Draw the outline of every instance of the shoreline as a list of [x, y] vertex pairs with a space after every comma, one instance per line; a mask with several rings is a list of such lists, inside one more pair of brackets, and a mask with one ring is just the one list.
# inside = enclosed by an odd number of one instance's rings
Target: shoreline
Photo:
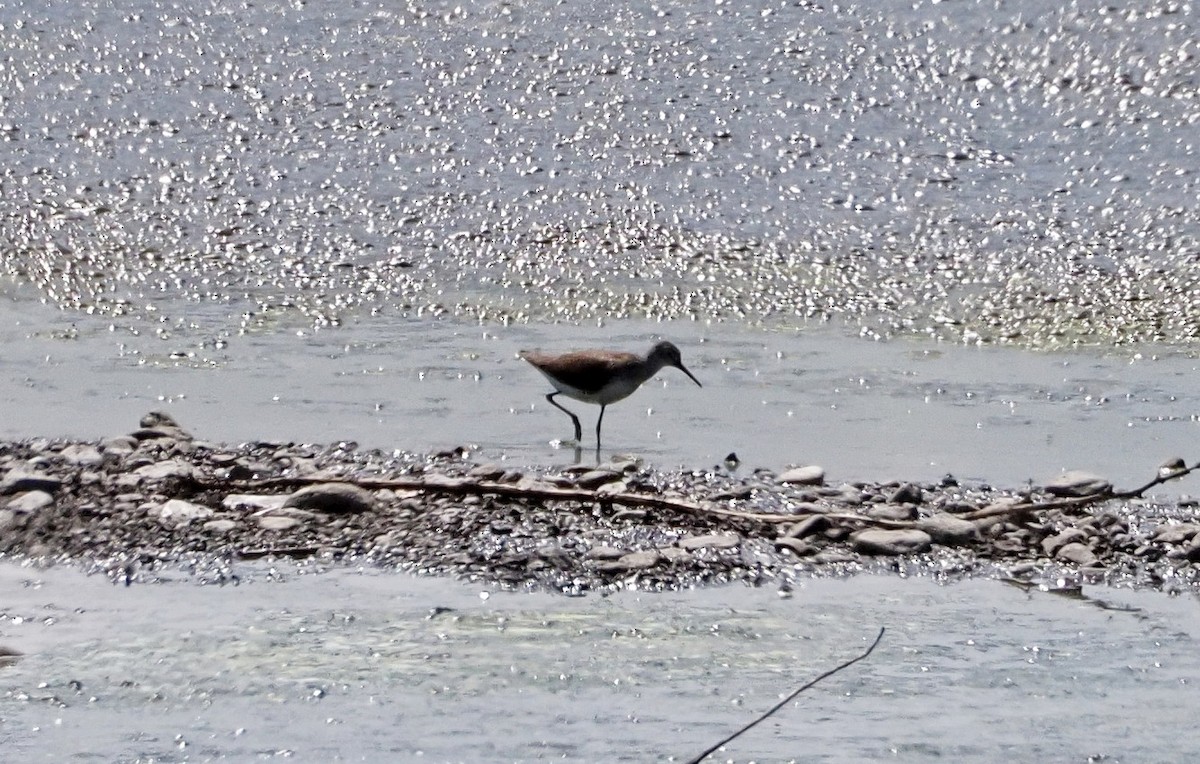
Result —
[[[630, 461], [562, 469], [518, 469], [472, 462], [462, 448], [431, 455], [359, 450], [352, 442], [323, 446], [276, 443], [216, 444], [194, 439], [166, 414], [150, 413], [133, 433], [94, 441], [30, 439], [0, 443], [0, 560], [85, 564], [127, 584], [154, 579], [156, 570], [184, 569], [201, 584], [238, 581], [240, 561], [281, 559], [316, 565], [359, 565], [574, 595], [628, 589], [658, 592], [740, 581], [787, 591], [798, 578], [884, 572], [941, 579], [990, 578], [1069, 591], [1089, 582], [1174, 592], [1200, 587], [1200, 512], [1194, 499], [1114, 498], [1115, 489], [1095, 476], [1070, 474], [1052, 485], [1011, 490], [954, 481], [826, 484], [819, 466], [776, 473], [766, 470], [661, 471]], [[1173, 476], [1164, 471], [1143, 490]], [[1188, 468], [1177, 463], [1175, 476], [1187, 478]]]

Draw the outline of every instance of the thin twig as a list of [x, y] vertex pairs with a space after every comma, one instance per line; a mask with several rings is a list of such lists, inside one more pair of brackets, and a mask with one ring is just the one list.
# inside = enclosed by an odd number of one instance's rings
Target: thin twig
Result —
[[801, 693], [834, 674], [868, 657], [880, 642], [887, 628], [882, 626], [874, 641], [864, 653], [850, 660], [845, 662], [815, 678], [789, 695], [761, 716], [714, 745], [707, 749], [698, 756], [689, 760], [687, 764], [700, 764], [703, 760], [722, 747], [768, 718], [792, 701]]

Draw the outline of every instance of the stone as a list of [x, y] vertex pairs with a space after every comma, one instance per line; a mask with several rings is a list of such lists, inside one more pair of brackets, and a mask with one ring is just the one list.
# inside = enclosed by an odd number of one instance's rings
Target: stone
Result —
[[678, 542], [678, 546], [684, 550], [691, 551], [707, 548], [720, 550], [738, 547], [741, 543], [741, 537], [735, 534], [709, 534], [700, 536], [694, 536], [682, 539]]
[[1085, 471], [1073, 470], [1064, 473], [1046, 484], [1045, 491], [1051, 495], [1063, 497], [1082, 497], [1110, 493], [1113, 485], [1107, 480], [1094, 474]]
[[162, 504], [157, 510], [159, 519], [163, 522], [178, 525], [187, 524], [195, 520], [209, 518], [214, 514], [211, 508], [178, 499], [170, 499]]
[[1077, 528], [1069, 528], [1053, 536], [1048, 537], [1042, 540], [1041, 545], [1044, 552], [1053, 558], [1059, 550], [1067, 544], [1086, 541], [1088, 537], [1087, 533]]
[[610, 573], [619, 573], [630, 572], [652, 568], [660, 562], [661, 558], [657, 551], [651, 550], [649, 551], [630, 552], [616, 560], [603, 563], [599, 566], [599, 571]]
[[790, 526], [787, 531], [783, 534], [783, 538], [800, 539], [822, 532], [830, 526], [830, 522], [828, 518], [819, 514], [815, 514]]
[[924, 500], [924, 493], [920, 487], [912, 483], [905, 483], [899, 487], [887, 497], [887, 502], [895, 504], [921, 504]]
[[1189, 523], [1179, 523], [1181, 524], [1169, 525], [1160, 527], [1153, 536], [1154, 541], [1167, 544], [1178, 544], [1190, 540], [1200, 532], [1200, 525]]
[[892, 530], [884, 529], [869, 529], [852, 534], [853, 549], [861, 554], [886, 555], [916, 554], [928, 551], [932, 544], [932, 537], [924, 531], [915, 529]]
[[288, 496], [282, 495], [228, 494], [222, 500], [221, 507], [228, 510], [252, 510], [257, 511], [278, 509], [283, 507]]
[[86, 444], [70, 444], [62, 449], [60, 453], [61, 457], [70, 464], [80, 466], [94, 466], [103, 462], [104, 458], [100, 451], [94, 446]]
[[31, 491], [42, 491], [53, 494], [57, 492], [62, 486], [62, 480], [56, 477], [40, 473], [25, 472], [20, 470], [11, 470], [0, 481], [0, 495], [7, 495]]
[[665, 562], [670, 563], [682, 563], [692, 560], [692, 554], [686, 550], [676, 547], [665, 547], [657, 550]]
[[192, 478], [194, 474], [194, 468], [186, 462], [174, 458], [162, 461], [156, 462], [139, 467], [134, 470], [132, 474], [136, 479], [153, 481], [180, 478]]
[[591, 559], [607, 561], [617, 560], [626, 554], [625, 550], [618, 549], [610, 546], [596, 546], [588, 550], [584, 555], [585, 559]]
[[236, 521], [221, 518], [207, 521], [202, 526], [203, 530], [212, 533], [222, 534], [233, 530], [237, 525]]
[[257, 522], [260, 528], [269, 531], [286, 531], [302, 524], [302, 521], [294, 517], [282, 516], [262, 516], [257, 518]]
[[909, 504], [900, 505], [890, 504], [881, 504], [869, 508], [866, 513], [868, 517], [880, 520], [907, 521], [916, 520], [918, 513], [915, 505]]
[[779, 476], [778, 481], [784, 484], [807, 485], [819, 485], [824, 484], [825, 470], [818, 466], [812, 465], [792, 468], [787, 470]]
[[1098, 562], [1092, 550], [1087, 545], [1077, 542], [1073, 542], [1064, 545], [1056, 551], [1054, 555], [1055, 559], [1063, 560], [1077, 564], [1083, 567], [1089, 567], [1093, 566]]
[[104, 453], [111, 454], [115, 456], [126, 456], [134, 452], [137, 447], [137, 440], [131, 436], [122, 435], [103, 439], [100, 443], [100, 447]]
[[505, 475], [506, 469], [496, 464], [482, 464], [474, 467], [468, 471], [468, 476], [477, 480], [492, 481], [498, 480]]
[[138, 441], [159, 439], [180, 440], [191, 440], [191, 435], [182, 429], [174, 419], [165, 412], [154, 411], [144, 415], [139, 422], [140, 428], [130, 435]]
[[574, 482], [576, 486], [590, 490], [598, 488], [605, 484], [620, 480], [622, 476], [621, 473], [605, 469], [594, 469], [583, 473], [575, 478]]
[[33, 490], [20, 493], [5, 504], [6, 509], [22, 514], [31, 514], [54, 503], [54, 499], [51, 494], [40, 490]]
[[783, 537], [775, 540], [774, 544], [776, 549], [782, 550], [786, 549], [801, 557], [806, 557], [816, 553], [819, 549], [814, 545], [810, 544], [798, 538], [787, 537]]
[[288, 496], [283, 506], [335, 514], [342, 513], [357, 513], [376, 510], [376, 502], [373, 494], [363, 488], [347, 483], [324, 483], [304, 487]]
[[970, 544], [979, 541], [979, 532], [977, 526], [973, 522], [944, 513], [938, 513], [922, 519], [918, 522], [918, 528], [928, 534], [935, 543], [947, 546], [957, 546]]

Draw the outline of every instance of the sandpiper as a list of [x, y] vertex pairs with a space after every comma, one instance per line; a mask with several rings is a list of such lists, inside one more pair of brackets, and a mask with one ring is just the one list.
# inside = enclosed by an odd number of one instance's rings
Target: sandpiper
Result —
[[601, 409], [596, 427], [597, 449], [599, 451], [601, 426], [606, 406], [627, 397], [666, 365], [681, 369], [698, 387], [703, 385], [683, 366], [679, 349], [670, 342], [663, 341], [655, 345], [645, 357], [625, 352], [602, 350], [587, 350], [558, 355], [552, 355], [529, 351], [520, 351], [519, 356], [530, 363], [546, 377], [556, 390], [545, 397], [550, 403], [569, 415], [573, 423], [575, 442], [581, 442], [582, 430], [578, 417], [553, 399], [560, 393], [577, 400], [600, 405]]

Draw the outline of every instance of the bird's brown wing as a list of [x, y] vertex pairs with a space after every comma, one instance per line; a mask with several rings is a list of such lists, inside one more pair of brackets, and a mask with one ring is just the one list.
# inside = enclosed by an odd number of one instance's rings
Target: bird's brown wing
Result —
[[530, 351], [520, 351], [519, 356], [539, 369], [573, 388], [589, 394], [595, 393], [601, 389], [617, 368], [642, 361], [639, 356], [626, 352], [593, 350], [573, 352], [561, 355], [552, 355]]

